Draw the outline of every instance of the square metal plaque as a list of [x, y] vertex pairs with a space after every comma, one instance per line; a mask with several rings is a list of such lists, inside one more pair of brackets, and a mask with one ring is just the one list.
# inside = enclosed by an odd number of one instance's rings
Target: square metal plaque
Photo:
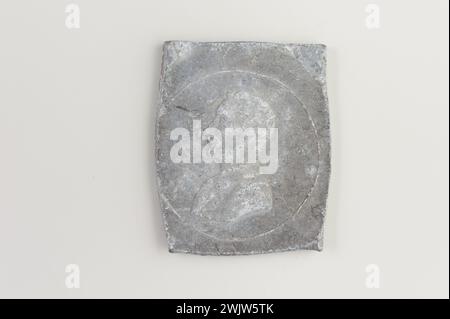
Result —
[[330, 171], [330, 139], [328, 103], [326, 89], [326, 46], [319, 44], [287, 44], [248, 42], [202, 42], [170, 41], [164, 43], [160, 83], [160, 100], [156, 132], [156, 154], [158, 183], [161, 207], [170, 251], [210, 255], [232, 255], [266, 253], [301, 249], [322, 250], [323, 228]]

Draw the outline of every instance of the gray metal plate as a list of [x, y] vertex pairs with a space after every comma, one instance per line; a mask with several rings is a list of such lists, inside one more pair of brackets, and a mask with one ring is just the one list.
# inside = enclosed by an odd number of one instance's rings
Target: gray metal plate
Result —
[[[222, 255], [250, 254], [301, 249], [322, 250], [322, 237], [330, 168], [329, 120], [325, 81], [325, 45], [280, 44], [248, 42], [204, 43], [171, 41], [164, 43], [160, 85], [160, 100], [156, 140], [157, 173], [161, 205], [170, 251], [201, 254]], [[240, 129], [250, 133], [244, 141], [243, 159], [238, 161], [238, 141], [234, 140], [233, 149], [226, 148], [226, 130]], [[188, 133], [189, 143], [175, 152], [174, 147], [185, 136], [177, 135], [177, 128], [184, 128]], [[277, 158], [275, 162], [275, 144], [271, 144], [272, 129], [277, 129]], [[265, 144], [266, 155], [271, 154], [271, 161], [262, 162], [263, 155], [258, 146]], [[252, 140], [256, 146], [256, 161], [251, 159], [249, 148]], [[228, 163], [225, 159], [231, 149], [233, 161]], [[214, 128], [217, 135], [208, 135], [208, 128]], [[213, 161], [202, 152], [216, 155]]]

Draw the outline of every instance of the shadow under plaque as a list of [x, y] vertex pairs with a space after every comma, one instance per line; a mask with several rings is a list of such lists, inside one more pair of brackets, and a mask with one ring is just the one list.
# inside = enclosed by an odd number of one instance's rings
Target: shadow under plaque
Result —
[[160, 104], [157, 118], [156, 147], [157, 172], [160, 201], [170, 251], [210, 255], [232, 255], [266, 253], [301, 249], [322, 250], [323, 228], [330, 171], [330, 147], [328, 103], [326, 91], [326, 46], [319, 44], [287, 44], [248, 42], [202, 42], [170, 41], [164, 43], [160, 83]]

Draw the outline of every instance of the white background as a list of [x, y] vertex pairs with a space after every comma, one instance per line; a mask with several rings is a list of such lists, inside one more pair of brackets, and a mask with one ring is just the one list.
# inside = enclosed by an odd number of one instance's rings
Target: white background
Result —
[[[73, 0], [81, 9], [81, 29], [67, 29], [65, 7], [70, 1], [1, 1], [0, 10], [0, 297], [284, 297], [288, 298], [343, 297], [449, 297], [448, 129], [448, 1], [374, 1], [380, 8], [380, 29], [369, 30], [365, 25], [367, 1], [285, 1], [241, 0], [139, 1]], [[155, 185], [154, 126], [162, 41], [175, 39], [201, 41], [251, 40], [256, 41], [323, 43], [328, 46], [328, 83], [332, 131], [332, 173], [323, 252], [295, 252], [241, 257], [207, 257], [168, 253]], [[65, 285], [65, 265], [77, 263], [81, 271], [81, 288], [68, 290]], [[366, 288], [367, 264], [378, 264], [380, 271], [380, 289]]]

